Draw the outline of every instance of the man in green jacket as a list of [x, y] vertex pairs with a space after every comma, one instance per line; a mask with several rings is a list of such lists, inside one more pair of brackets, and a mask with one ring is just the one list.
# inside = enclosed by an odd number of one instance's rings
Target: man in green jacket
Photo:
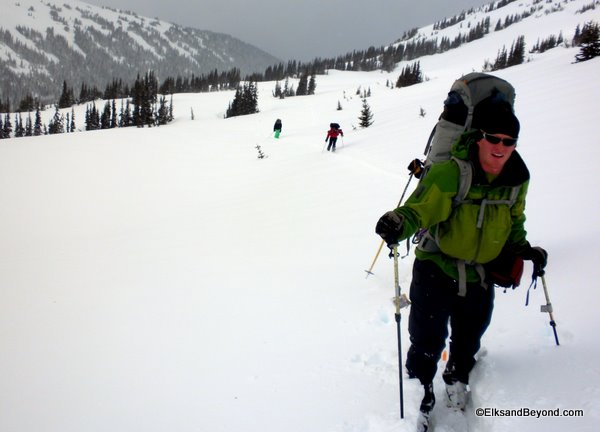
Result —
[[[409, 320], [410, 346], [407, 357], [406, 366], [409, 376], [419, 378], [426, 391], [420, 409], [424, 416], [428, 417], [435, 403], [432, 382], [437, 370], [437, 364], [444, 348], [450, 322], [450, 356], [443, 374], [449, 406], [464, 410], [467, 402], [469, 374], [475, 363], [475, 355], [480, 347], [480, 341], [491, 320], [494, 297], [494, 282], [486, 272], [486, 267], [504, 251], [533, 261], [536, 269], [541, 270], [546, 265], [547, 254], [542, 248], [530, 246], [526, 238], [524, 209], [530, 173], [516, 149], [520, 125], [510, 106], [497, 103], [488, 106], [472, 121], [477, 130], [462, 135], [452, 148], [452, 159], [432, 165], [404, 205], [383, 215], [377, 223], [376, 231], [390, 247], [411, 236], [424, 227], [427, 231], [416, 250], [410, 293], [411, 305]], [[461, 183], [461, 164], [471, 169], [470, 186], [464, 197], [458, 197]]]

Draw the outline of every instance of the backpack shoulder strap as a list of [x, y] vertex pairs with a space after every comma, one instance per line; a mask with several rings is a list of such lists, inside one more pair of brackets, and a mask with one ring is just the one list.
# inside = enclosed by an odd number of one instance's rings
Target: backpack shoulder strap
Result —
[[460, 159], [453, 156], [451, 159], [456, 163], [459, 169], [459, 184], [457, 193], [454, 199], [452, 204], [453, 208], [459, 205], [464, 202], [469, 190], [471, 186], [473, 174], [473, 170], [470, 162], [465, 160]]
[[512, 188], [510, 197], [509, 201], [509, 205], [512, 207], [515, 203], [518, 195], [520, 191], [521, 185], [517, 185]]
[[[451, 159], [456, 163], [460, 171], [459, 178], [459, 185], [457, 193], [453, 201], [453, 208], [460, 204], [469, 201], [465, 199], [469, 191], [472, 182], [473, 170], [471, 163], [453, 156]], [[522, 185], [512, 186], [509, 199], [505, 200], [486, 200], [487, 204], [506, 204], [512, 207], [515, 203]]]

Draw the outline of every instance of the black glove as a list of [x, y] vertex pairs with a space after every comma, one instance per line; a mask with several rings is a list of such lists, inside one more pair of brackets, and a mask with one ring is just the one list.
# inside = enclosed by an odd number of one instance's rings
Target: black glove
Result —
[[381, 217], [377, 223], [376, 228], [376, 233], [381, 236], [388, 246], [396, 245], [398, 243], [398, 239], [402, 231], [403, 217], [395, 212], [393, 211], [389, 211]]
[[411, 161], [407, 168], [411, 174], [412, 173], [417, 179], [420, 179], [423, 172], [423, 169], [424, 165], [422, 161], [418, 159], [413, 159], [415, 160]]
[[538, 246], [534, 247], [528, 246], [521, 254], [522, 258], [526, 260], [532, 260], [534, 267], [534, 276], [542, 276], [544, 273], [544, 269], [547, 264], [548, 254], [544, 249]]

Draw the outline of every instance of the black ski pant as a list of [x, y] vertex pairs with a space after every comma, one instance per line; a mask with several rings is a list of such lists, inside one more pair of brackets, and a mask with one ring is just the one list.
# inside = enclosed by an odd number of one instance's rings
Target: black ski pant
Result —
[[424, 385], [432, 382], [437, 370], [437, 365], [443, 351], [448, 333], [448, 322], [450, 326], [450, 355], [443, 378], [448, 383], [459, 381], [468, 384], [469, 373], [475, 364], [475, 355], [480, 347], [480, 341], [490, 322], [493, 310], [494, 294], [493, 284], [486, 288], [477, 283], [468, 283], [465, 297], [458, 296], [458, 282], [448, 276], [432, 261], [415, 259], [410, 294], [411, 303], [409, 318], [410, 347], [407, 356], [406, 366], [409, 376], [418, 378]]
[[330, 137], [329, 139], [329, 143], [327, 149], [327, 151], [330, 151], [331, 148], [334, 152], [336, 148], [337, 137]]

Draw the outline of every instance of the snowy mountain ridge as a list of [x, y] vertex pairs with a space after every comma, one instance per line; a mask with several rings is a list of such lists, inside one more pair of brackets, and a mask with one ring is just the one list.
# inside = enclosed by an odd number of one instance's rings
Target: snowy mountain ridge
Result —
[[476, 8], [472, 8], [457, 15], [417, 29], [414, 35], [404, 39], [401, 41], [413, 41], [447, 37], [451, 40], [459, 35], [463, 35], [484, 21], [489, 22], [489, 31], [500, 31], [523, 20], [533, 19], [538, 20], [543, 18], [544, 26], [529, 25], [526, 37], [533, 36], [542, 39], [557, 33], [571, 34], [575, 30], [566, 26], [568, 21], [564, 19], [565, 15], [582, 16], [580, 21], [585, 22], [585, 13], [600, 6], [600, 2], [596, 0], [507, 0], [499, 0]]
[[[182, 75], [186, 76], [206, 74], [216, 69], [226, 71], [236, 67], [244, 73], [263, 72], [265, 68], [280, 61], [261, 50], [228, 35], [181, 26], [156, 19], [140, 16], [133, 12], [95, 6], [76, 0], [15, 0], [3, 5], [0, 27], [0, 95], [14, 99], [16, 94], [23, 94], [27, 91], [43, 96], [59, 93], [63, 80], [78, 83], [82, 80], [91, 85], [96, 84], [102, 89], [112, 78], [133, 81], [137, 73], [153, 70], [161, 77]], [[21, 81], [18, 87], [14, 81]]]

